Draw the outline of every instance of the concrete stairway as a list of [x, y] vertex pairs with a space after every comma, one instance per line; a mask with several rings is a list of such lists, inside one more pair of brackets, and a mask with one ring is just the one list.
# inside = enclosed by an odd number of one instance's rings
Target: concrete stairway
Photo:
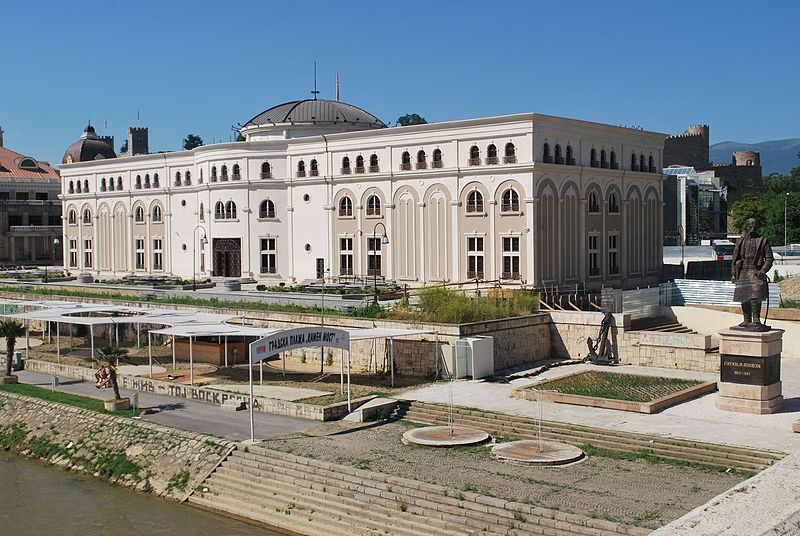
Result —
[[278, 528], [312, 536], [366, 536], [389, 535], [396, 536], [504, 535], [591, 536], [646, 535], [650, 530], [504, 500], [470, 492], [463, 492], [421, 482], [256, 447], [238, 448], [189, 496], [188, 501], [193, 504], [261, 522]]
[[[746, 448], [625, 432], [550, 421], [542, 421], [542, 437], [578, 446], [589, 443], [598, 448], [623, 452], [645, 451], [669, 459], [728, 467], [744, 471], [759, 472], [784, 457], [784, 453], [762, 451]], [[479, 410], [455, 407], [453, 411], [454, 423], [478, 428], [495, 435], [525, 439], [533, 439], [537, 437], [538, 424], [534, 419]], [[401, 401], [395, 417], [426, 424], [448, 424], [448, 406], [412, 401]]]
[[641, 319], [632, 321], [630, 330], [635, 331], [653, 331], [671, 333], [678, 333], [695, 334], [697, 332], [690, 329], [675, 320], [663, 317], [656, 317], [654, 318]]

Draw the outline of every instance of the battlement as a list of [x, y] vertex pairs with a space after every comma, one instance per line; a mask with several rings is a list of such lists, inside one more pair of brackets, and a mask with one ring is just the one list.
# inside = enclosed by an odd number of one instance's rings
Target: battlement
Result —
[[684, 138], [703, 137], [708, 138], [709, 134], [710, 126], [708, 125], [690, 125], [685, 131], [679, 134], [670, 136], [667, 139]]
[[145, 134], [148, 130], [148, 127], [129, 127], [128, 131], [129, 130], [131, 132], [145, 132]]

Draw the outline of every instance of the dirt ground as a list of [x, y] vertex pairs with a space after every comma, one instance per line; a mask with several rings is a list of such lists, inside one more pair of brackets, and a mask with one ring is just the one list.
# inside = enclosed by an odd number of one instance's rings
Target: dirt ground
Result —
[[562, 467], [534, 467], [514, 465], [494, 460], [489, 452], [492, 445], [443, 449], [408, 446], [401, 444], [401, 436], [412, 424], [401, 421], [357, 426], [341, 422], [323, 424], [307, 432], [264, 441], [266, 447], [314, 458], [442, 485], [453, 489], [454, 496], [465, 490], [555, 509], [650, 528], [657, 528], [675, 519], [743, 480], [741, 475], [703, 471], [699, 469], [641, 460], [631, 461], [599, 457], [592, 457], [580, 463]]

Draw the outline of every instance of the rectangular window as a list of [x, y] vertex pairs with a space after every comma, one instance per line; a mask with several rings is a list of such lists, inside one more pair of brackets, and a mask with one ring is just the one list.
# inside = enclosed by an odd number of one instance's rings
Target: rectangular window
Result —
[[368, 269], [367, 276], [378, 276], [382, 275], [381, 256], [381, 243], [382, 237], [367, 237], [367, 265]]
[[261, 274], [273, 274], [277, 273], [277, 261], [276, 238], [262, 238], [260, 241], [261, 247], [260, 251], [261, 263]]
[[485, 279], [484, 264], [484, 237], [467, 237], [467, 279]]
[[76, 239], [69, 239], [69, 266], [73, 268], [78, 268], [78, 248]]
[[27, 192], [16, 192], [15, 196], [17, 201], [18, 200], [29, 200], [29, 193]]
[[618, 234], [614, 233], [608, 235], [608, 274], [619, 274], [618, 249]]
[[502, 278], [515, 280], [520, 279], [520, 237], [502, 237], [503, 256], [502, 261], [503, 265], [502, 270]]
[[340, 238], [340, 262], [339, 275], [353, 275], [353, 261], [354, 257], [353, 248], [353, 238]]
[[36, 192], [35, 195], [35, 199], [41, 201], [47, 201], [48, 199], [48, 193], [46, 192]]
[[92, 268], [93, 264], [92, 239], [84, 239], [84, 268]]
[[599, 235], [595, 234], [590, 234], [588, 237], [588, 259], [589, 277], [600, 275], [599, 262]]
[[142, 238], [137, 238], [135, 241], [135, 268], [138, 270], [145, 270], [145, 240]]
[[163, 243], [162, 239], [158, 238], [159, 239], [153, 239], [153, 270], [163, 270]]

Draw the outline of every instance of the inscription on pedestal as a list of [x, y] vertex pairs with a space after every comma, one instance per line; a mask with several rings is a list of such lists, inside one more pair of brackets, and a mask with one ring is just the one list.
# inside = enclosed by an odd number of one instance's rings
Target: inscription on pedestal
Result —
[[772, 384], [780, 380], [780, 355], [771, 356], [763, 358], [721, 354], [720, 381], [725, 382], [753, 385], [760, 385], [764, 386]]

